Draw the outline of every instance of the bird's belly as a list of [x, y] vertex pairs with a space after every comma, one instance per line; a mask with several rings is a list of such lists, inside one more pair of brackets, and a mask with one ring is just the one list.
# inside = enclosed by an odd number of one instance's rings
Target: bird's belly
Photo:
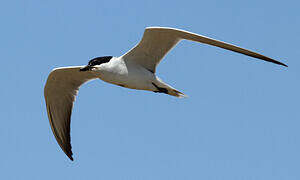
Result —
[[99, 78], [104, 81], [110, 83], [124, 87], [133, 89], [148, 90], [153, 90], [153, 86], [151, 82], [153, 82], [154, 75], [152, 75], [149, 73], [142, 71], [136, 70], [134, 71], [117, 71], [119, 72], [114, 71], [110, 71], [102, 72], [100, 77]]

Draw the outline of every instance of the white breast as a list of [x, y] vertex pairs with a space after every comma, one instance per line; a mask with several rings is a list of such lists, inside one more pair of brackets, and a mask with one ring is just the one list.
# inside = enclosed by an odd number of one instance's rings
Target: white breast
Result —
[[126, 62], [121, 58], [114, 58], [109, 62], [101, 65], [99, 69], [100, 74], [99, 78], [106, 82], [133, 89], [150, 90], [154, 89], [153, 88], [152, 81], [153, 83], [155, 79], [155, 75], [143, 67], [139, 65], [134, 62], [130, 62], [126, 61]]

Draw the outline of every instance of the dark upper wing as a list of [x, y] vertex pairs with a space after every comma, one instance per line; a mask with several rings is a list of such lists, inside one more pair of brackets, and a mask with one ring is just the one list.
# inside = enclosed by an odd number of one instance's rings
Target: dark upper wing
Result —
[[285, 66], [288, 66], [280, 62], [270, 58], [243, 48], [230, 44], [207, 37], [186, 31], [181, 30], [172, 28], [156, 27], [147, 27], [145, 31], [141, 41], [132, 49], [122, 56], [126, 60], [134, 61], [137, 63], [154, 72], [156, 67], [162, 59], [180, 40], [184, 39], [198, 42], [215, 46], [246, 55], [266, 61]]
[[70, 119], [72, 111], [73, 103], [77, 94], [79, 87], [84, 83], [97, 77], [88, 71], [80, 71], [78, 70], [84, 66], [78, 66], [74, 67], [69, 67], [54, 69], [48, 77], [44, 90], [45, 99], [47, 108], [48, 116], [53, 133], [58, 143], [67, 156], [73, 161], [70, 140]]

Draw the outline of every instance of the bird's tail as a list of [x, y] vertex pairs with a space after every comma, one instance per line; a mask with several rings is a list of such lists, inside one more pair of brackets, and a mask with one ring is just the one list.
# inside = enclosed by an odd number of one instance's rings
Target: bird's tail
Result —
[[167, 88], [167, 93], [165, 94], [168, 94], [172, 96], [174, 96], [180, 98], [187, 98], [188, 96], [181, 92], [173, 88]]
[[153, 92], [163, 93], [173, 96], [180, 98], [187, 98], [188, 96], [172, 87], [169, 85], [165, 83], [160, 79], [157, 78], [158, 81], [154, 82], [156, 83], [152, 83], [155, 87], [156, 90]]

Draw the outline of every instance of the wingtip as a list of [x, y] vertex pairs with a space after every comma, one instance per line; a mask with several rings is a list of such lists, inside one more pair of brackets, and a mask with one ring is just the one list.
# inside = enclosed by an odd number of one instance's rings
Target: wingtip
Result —
[[74, 161], [73, 157], [71, 156], [73, 155], [67, 155], [71, 161]]
[[269, 59], [262, 59], [276, 64], [286, 67], [287, 67], [289, 66], [279, 61], [277, 61], [273, 59], [267, 58]]
[[288, 65], [284, 64], [283, 65], [283, 66], [288, 67]]
[[287, 67], [289, 66], [281, 62], [277, 61], [274, 63], [281, 65], [285, 67]]
[[63, 148], [63, 150], [67, 156], [71, 161], [74, 161], [73, 156], [73, 154], [71, 148], [71, 144], [69, 148]]

